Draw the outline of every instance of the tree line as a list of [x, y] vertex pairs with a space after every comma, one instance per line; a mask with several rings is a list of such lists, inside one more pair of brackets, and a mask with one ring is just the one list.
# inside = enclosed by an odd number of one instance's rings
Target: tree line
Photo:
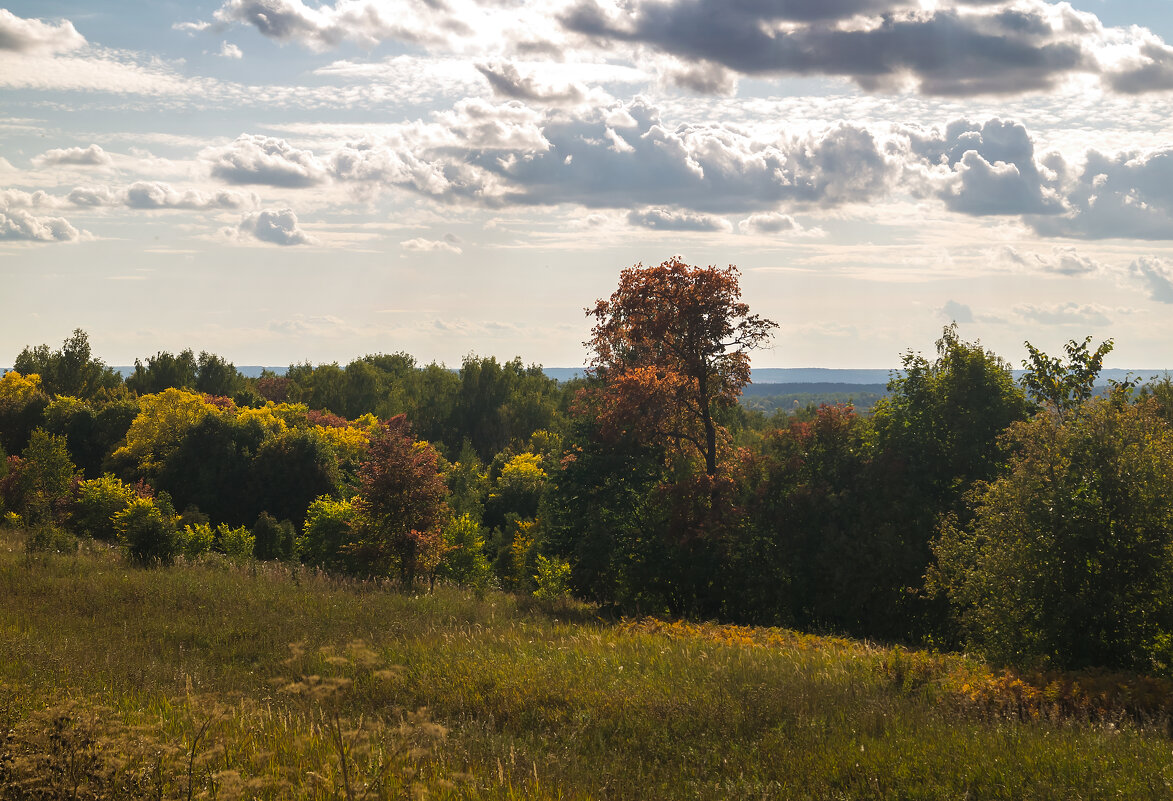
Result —
[[1113, 343], [1070, 342], [1057, 358], [1026, 344], [1025, 377], [1015, 383], [1008, 362], [946, 326], [932, 356], [909, 352], [868, 416], [842, 404], [763, 415], [738, 405], [753, 350], [768, 341], [777, 324], [753, 314], [741, 298], [737, 270], [669, 262], [623, 270], [615, 294], [593, 305], [588, 378], [559, 384], [534, 366], [469, 356], [457, 372], [400, 353], [368, 355], [345, 365], [292, 364], [286, 374], [247, 378], [218, 355], [158, 352], [124, 380], [92, 355], [86, 334], [78, 330], [58, 348], [24, 348], [0, 383], [0, 509], [9, 525], [27, 528], [30, 547], [68, 547], [77, 535], [122, 543], [131, 558], [148, 565], [219, 552], [230, 558], [285, 559], [354, 576], [393, 576], [407, 587], [442, 580], [553, 597], [571, 593], [623, 614], [659, 614], [780, 625], [979, 651], [999, 663], [1063, 668], [1099, 666], [1173, 675], [1173, 384], [1124, 381], [1097, 395], [1094, 382]]

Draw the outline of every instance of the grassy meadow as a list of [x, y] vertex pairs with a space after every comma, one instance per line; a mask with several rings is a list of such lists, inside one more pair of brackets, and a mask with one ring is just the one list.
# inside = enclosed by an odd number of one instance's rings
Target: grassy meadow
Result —
[[1173, 743], [1168, 732], [1167, 686], [1133, 677], [1012, 677], [965, 658], [766, 629], [653, 621], [606, 622], [581, 605], [544, 606], [502, 594], [439, 587], [431, 594], [409, 595], [384, 586], [335, 579], [275, 563], [236, 564], [220, 558], [164, 569], [135, 569], [115, 549], [84, 541], [78, 554], [27, 554], [22, 531], [1, 531], [0, 550], [0, 799], [385, 799], [1147, 799], [1173, 796]]

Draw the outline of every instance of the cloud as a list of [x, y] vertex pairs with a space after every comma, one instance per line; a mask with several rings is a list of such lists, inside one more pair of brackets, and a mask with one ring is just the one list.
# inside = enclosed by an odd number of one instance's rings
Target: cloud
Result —
[[5, 9], [0, 9], [0, 51], [11, 51], [24, 54], [51, 54], [71, 51], [83, 47], [86, 43], [85, 39], [67, 19], [54, 24], [35, 19], [26, 19], [18, 17]]
[[238, 209], [258, 204], [258, 199], [255, 194], [223, 190], [207, 193], [189, 189], [181, 192], [162, 182], [140, 181], [132, 184], [119, 196], [127, 207], [135, 209], [185, 209], [198, 210], [221, 209]]
[[1142, 257], [1132, 262], [1129, 268], [1129, 273], [1140, 281], [1148, 289], [1151, 300], [1168, 304], [1173, 304], [1173, 265], [1161, 259], [1150, 257]]
[[323, 184], [328, 178], [326, 167], [310, 151], [296, 149], [283, 139], [256, 135], [243, 134], [227, 147], [209, 149], [200, 155], [211, 162], [211, 174], [231, 184], [246, 185], [264, 185], [288, 188], [302, 188]]
[[89, 237], [86, 232], [80, 231], [65, 219], [60, 217], [36, 216], [23, 209], [0, 206], [0, 241], [65, 242], [77, 241]]
[[581, 102], [586, 98], [587, 91], [579, 84], [568, 84], [558, 87], [549, 86], [538, 82], [532, 75], [522, 76], [513, 64], [505, 63], [487, 64], [487, 63], [476, 64], [476, 69], [486, 78], [495, 94], [517, 100], [549, 104], [572, 104]]
[[1040, 306], [1028, 304], [1016, 306], [1013, 311], [1028, 322], [1046, 325], [1066, 325], [1097, 326], [1107, 325], [1112, 321], [1108, 315], [1111, 310], [1096, 304], [1078, 304], [1074, 302]]
[[660, 208], [649, 208], [640, 211], [632, 210], [625, 219], [632, 225], [657, 230], [686, 232], [727, 232], [733, 228], [726, 219], [706, 214]]
[[766, 212], [753, 214], [738, 222], [738, 230], [744, 234], [775, 235], [785, 235], [789, 237], [801, 237], [816, 238], [825, 236], [826, 232], [820, 228], [805, 228], [790, 215], [774, 212]]
[[944, 317], [953, 322], [965, 324], [974, 322], [974, 316], [972, 310], [968, 305], [957, 302], [953, 300], [949, 300], [944, 305], [941, 311]]
[[1023, 253], [1008, 245], [1000, 250], [998, 259], [1025, 271], [1051, 273], [1068, 276], [1086, 276], [1105, 272], [1105, 267], [1093, 259], [1079, 254], [1074, 247], [1054, 247], [1050, 254], [1030, 253]]
[[400, 245], [404, 250], [414, 252], [432, 252], [443, 251], [459, 255], [463, 252], [461, 248], [457, 246], [455, 237], [451, 237], [440, 240], [430, 240], [422, 238], [415, 238], [400, 242]]
[[882, 153], [874, 136], [865, 129], [841, 123], [820, 133], [778, 140], [762, 139], [733, 127], [718, 124], [665, 126], [657, 109], [640, 98], [630, 104], [595, 110], [583, 115], [553, 115], [540, 131], [549, 145], [545, 151], [508, 158], [470, 156], [475, 164], [502, 180], [502, 201], [524, 204], [576, 203], [590, 207], [670, 206], [710, 213], [752, 212], [784, 203], [829, 206], [883, 197], [889, 190], [898, 170]]
[[243, 58], [243, 51], [236, 45], [223, 40], [220, 50], [217, 55], [223, 58], [238, 60]]
[[231, 238], [239, 239], [252, 238], [265, 242], [283, 246], [304, 245], [317, 244], [316, 240], [301, 229], [296, 215], [289, 207], [277, 210], [267, 209], [244, 215], [236, 229], [225, 229], [225, 233]]
[[625, 43], [670, 55], [685, 65], [714, 65], [745, 76], [840, 76], [868, 91], [898, 91], [912, 85], [923, 94], [943, 96], [1008, 95], [1047, 90], [1079, 74], [1100, 75], [1107, 87], [1128, 93], [1168, 88], [1173, 59], [1162, 41], [1141, 29], [1105, 28], [1093, 14], [1076, 11], [1069, 4], [1032, 0], [965, 0], [928, 4], [912, 0], [778, 0], [576, 0], [558, 16], [564, 28], [600, 48]]
[[33, 164], [39, 167], [62, 165], [95, 166], [109, 166], [112, 162], [111, 158], [98, 144], [92, 144], [85, 148], [77, 147], [62, 149], [51, 149], [33, 159]]
[[[391, 5], [377, 0], [338, 0], [332, 5], [326, 4], [310, 7], [300, 0], [227, 0], [212, 16], [220, 26], [236, 23], [251, 25], [265, 36], [281, 42], [296, 42], [314, 51], [322, 51], [336, 47], [347, 41], [369, 49], [388, 39], [415, 44], [445, 43], [449, 37], [472, 37], [477, 31], [466, 19], [470, 14], [452, 12], [447, 3], [436, 0], [418, 0]], [[474, 6], [467, 11], [474, 12], [478, 9]]]
[[1126, 238], [1157, 240], [1173, 238], [1173, 146], [1148, 153], [1134, 151], [1108, 155], [1091, 150], [1082, 171], [1065, 190], [1065, 201], [1072, 211], [1064, 215], [1029, 219], [1032, 225], [1040, 234], [1091, 239]]

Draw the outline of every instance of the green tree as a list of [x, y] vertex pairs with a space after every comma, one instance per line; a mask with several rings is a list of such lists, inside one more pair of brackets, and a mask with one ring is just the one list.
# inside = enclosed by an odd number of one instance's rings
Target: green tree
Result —
[[192, 389], [196, 387], [199, 367], [192, 349], [185, 349], [176, 355], [162, 350], [152, 357], [148, 357], [145, 365], [136, 358], [134, 372], [126, 378], [125, 382], [127, 387], [141, 395], [160, 393], [168, 389]]
[[1067, 359], [1066, 363], [1056, 357], [1049, 357], [1026, 341], [1029, 358], [1022, 363], [1026, 371], [1022, 379], [1023, 385], [1034, 400], [1057, 415], [1062, 422], [1093, 396], [1096, 380], [1102, 368], [1104, 359], [1114, 346], [1113, 340], [1109, 339], [1100, 344], [1094, 352], [1087, 350], [1093, 338], [1089, 336], [1081, 343], [1071, 340], [1063, 346]]
[[1130, 404], [1120, 395], [1086, 401], [1076, 416], [1042, 415], [1014, 426], [1005, 437], [1013, 452], [1008, 472], [973, 492], [973, 516], [967, 525], [948, 518], [936, 543], [937, 565], [931, 574], [931, 585], [949, 597], [970, 646], [999, 662], [1022, 665], [1043, 664], [1064, 668], [1100, 667], [1123, 668], [1173, 675], [1173, 494], [1173, 432], [1152, 401]]
[[66, 395], [88, 400], [104, 389], [113, 389], [121, 383], [121, 379], [114, 370], [92, 355], [88, 335], [82, 329], [75, 329], [59, 350], [53, 351], [46, 345], [40, 345], [33, 348], [26, 347], [16, 358], [13, 365], [16, 372], [23, 374], [39, 374], [46, 392], [52, 395]]
[[295, 536], [293, 526], [289, 520], [279, 521], [267, 512], [262, 512], [258, 518], [252, 530], [255, 539], [254, 546], [255, 557], [260, 560], [288, 560], [293, 556], [295, 547]]
[[80, 482], [71, 513], [72, 528], [79, 534], [101, 540], [112, 541], [117, 540], [118, 532], [114, 520], [117, 515], [128, 507], [137, 496], [133, 487], [124, 483], [115, 477], [107, 474], [98, 478]]
[[323, 496], [314, 500], [307, 509], [303, 531], [297, 542], [297, 552], [307, 565], [356, 574], [362, 572], [363, 567], [352, 553], [350, 547], [356, 539], [357, 513], [350, 500], [337, 500], [328, 496]]

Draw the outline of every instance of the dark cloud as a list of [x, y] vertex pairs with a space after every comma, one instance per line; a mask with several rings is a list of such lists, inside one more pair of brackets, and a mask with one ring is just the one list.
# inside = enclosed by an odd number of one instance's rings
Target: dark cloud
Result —
[[1124, 94], [1135, 94], [1173, 89], [1173, 49], [1160, 41], [1152, 41], [1144, 44], [1140, 49], [1137, 58], [1109, 73], [1104, 77], [1111, 88]]
[[[1073, 72], [1098, 72], [1098, 64], [1073, 24], [1055, 29], [1043, 3], [990, 13], [963, 13], [955, 7], [925, 13], [905, 3], [864, 0], [837, 2], [767, 2], [763, 0], [634, 0], [611, 14], [592, 0], [583, 0], [560, 19], [567, 29], [597, 39], [643, 43], [687, 61], [704, 60], [746, 75], [826, 75], [848, 77], [867, 90], [889, 89], [911, 78], [923, 93], [937, 95], [1013, 94], [1050, 88]], [[876, 15], [874, 25], [832, 24], [859, 14]]]
[[1092, 239], [1125, 238], [1156, 240], [1173, 239], [1173, 147], [1150, 153], [1126, 152], [1111, 156], [1090, 150], [1083, 170], [1065, 189], [1065, 201], [1072, 211], [1063, 215], [1029, 219], [1034, 228], [1043, 235]]
[[486, 78], [495, 94], [511, 99], [548, 104], [577, 103], [582, 101], [586, 94], [582, 87], [572, 84], [559, 87], [552, 87], [541, 84], [531, 76], [522, 76], [514, 65], [506, 63], [488, 64], [476, 64], [476, 69]]
[[1141, 257], [1131, 264], [1129, 270], [1132, 275], [1140, 280], [1148, 290], [1152, 300], [1167, 304], [1173, 304], [1173, 266], [1160, 259], [1149, 257]]

